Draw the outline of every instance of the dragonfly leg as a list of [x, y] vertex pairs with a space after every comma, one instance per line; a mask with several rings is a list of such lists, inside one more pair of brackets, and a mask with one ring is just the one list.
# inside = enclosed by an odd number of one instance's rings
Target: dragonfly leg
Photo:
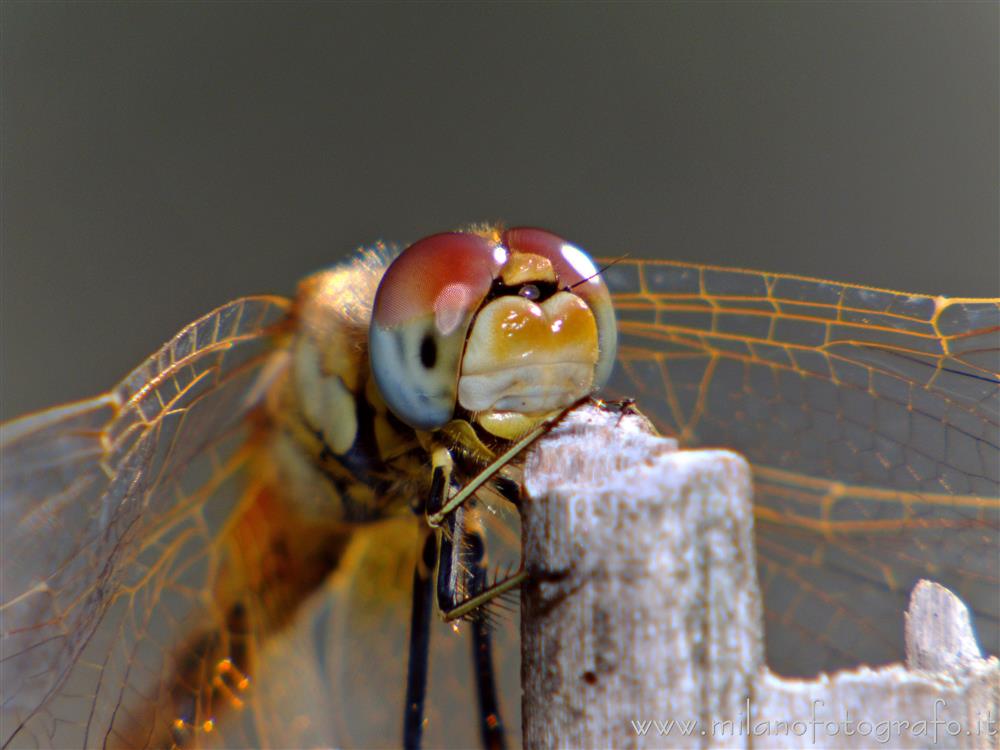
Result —
[[437, 603], [445, 621], [466, 619], [492, 600], [519, 587], [528, 575], [522, 568], [508, 577], [487, 586], [485, 570], [479, 584], [473, 585], [476, 568], [482, 565], [481, 560], [485, 551], [481, 535], [477, 532], [466, 528], [466, 507], [459, 504], [443, 517], [443, 521], [437, 532], [439, 539], [437, 591]]
[[[404, 749], [409, 750], [418, 750], [421, 744], [428, 672], [430, 629], [430, 616], [432, 604], [434, 572], [439, 558], [439, 545], [435, 534], [428, 529], [422, 536], [421, 553], [414, 570], [407, 679], [407, 688], [404, 715]], [[419, 497], [412, 505], [413, 512], [417, 515], [433, 512], [443, 505], [450, 484], [453, 462], [450, 452], [446, 448], [438, 447], [431, 453], [432, 471], [431, 487], [427, 497]]]
[[[485, 541], [478, 531], [466, 528], [466, 515], [464, 507], [460, 507], [444, 519], [443, 527], [438, 531], [438, 564], [437, 597], [439, 609], [446, 615], [470, 599], [463, 599], [462, 592], [466, 591], [473, 597], [487, 590], [487, 567], [485, 563]], [[466, 616], [470, 621], [472, 633], [472, 654], [476, 681], [481, 735], [484, 749], [500, 750], [506, 746], [493, 667], [490, 626], [484, 608], [473, 608]]]
[[[494, 599], [518, 588], [528, 577], [528, 573], [522, 568], [512, 575], [491, 585], [472, 595], [460, 602], [455, 601], [453, 607], [447, 610], [441, 609], [445, 622], [467, 618], [476, 611]], [[441, 600], [439, 595], [439, 607]]]
[[406, 750], [419, 750], [423, 728], [428, 668], [430, 629], [430, 615], [432, 603], [432, 582], [437, 546], [434, 534], [426, 533], [424, 537], [421, 555], [414, 570], [406, 697], [404, 714], [403, 745]]
[[460, 577], [467, 572], [467, 564], [461, 557], [464, 547], [463, 523], [465, 514], [464, 509], [460, 507], [446, 517], [442, 526], [435, 532], [438, 539], [437, 572], [437, 584], [436, 591], [438, 607], [442, 613], [448, 612], [459, 604], [465, 587]]
[[591, 401], [591, 396], [585, 396], [567, 407], [545, 418], [498, 456], [457, 493], [448, 499], [440, 509], [427, 509], [427, 522], [433, 528], [439, 527], [447, 516], [460, 506], [507, 464], [548, 431], [568, 413], [582, 404]]
[[[472, 620], [472, 639], [473, 659], [476, 681], [480, 721], [480, 732], [484, 748], [488, 750], [503, 750], [506, 746], [503, 725], [500, 719], [500, 710], [493, 664], [491, 628], [483, 610], [479, 609]], [[469, 552], [472, 578], [471, 591], [476, 594], [487, 587], [487, 568], [484, 563], [485, 555], [485, 542], [479, 533], [474, 532], [469, 534]]]
[[423, 514], [428, 517], [439, 512], [444, 505], [451, 487], [451, 478], [454, 465], [454, 461], [450, 450], [442, 446], [436, 446], [431, 453], [431, 468], [432, 472], [431, 487], [426, 499], [420, 497], [419, 504], [412, 509], [418, 514]]

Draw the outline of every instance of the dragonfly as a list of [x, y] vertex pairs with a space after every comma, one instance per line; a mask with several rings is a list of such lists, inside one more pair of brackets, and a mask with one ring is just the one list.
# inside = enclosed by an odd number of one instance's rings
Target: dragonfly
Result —
[[524, 575], [519, 569], [520, 450], [581, 397], [628, 398], [680, 445], [726, 447], [742, 452], [753, 466], [755, 531], [769, 667], [796, 676], [902, 658], [902, 614], [913, 583], [924, 577], [951, 587], [970, 607], [980, 644], [992, 654], [1000, 649], [1000, 301], [910, 294], [787, 275], [630, 257], [593, 261], [581, 248], [543, 229], [480, 225], [425, 238], [402, 249], [378, 243], [348, 262], [305, 278], [293, 299], [267, 295], [238, 299], [191, 323], [105, 395], [14, 419], [0, 427], [0, 561], [0, 744], [4, 747], [159, 747], [454, 746], [515, 744], [518, 706], [517, 613], [499, 609]]

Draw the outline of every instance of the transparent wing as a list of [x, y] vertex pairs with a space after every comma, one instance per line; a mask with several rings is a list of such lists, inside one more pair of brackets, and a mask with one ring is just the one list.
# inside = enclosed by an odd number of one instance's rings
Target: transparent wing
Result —
[[[230, 712], [211, 735], [201, 739], [211, 747], [340, 747], [395, 748], [401, 747], [412, 582], [422, 518], [402, 517], [357, 528], [336, 571], [303, 606], [291, 626], [267, 643], [254, 676], [254, 696], [244, 711]], [[423, 746], [437, 748], [467, 748], [480, 746], [469, 626], [463, 623], [457, 629], [433, 615]], [[508, 729], [509, 745], [519, 747], [519, 634], [517, 613], [495, 613], [493, 634], [503, 720]]]
[[957, 592], [972, 608], [980, 642], [991, 654], [1000, 651], [1000, 487], [1000, 300], [945, 299], [801, 278], [670, 262], [625, 260], [605, 272], [619, 317], [620, 359], [607, 393], [615, 397], [632, 397], [663, 431], [678, 435], [683, 444], [727, 447], [743, 453], [754, 465], [758, 563], [765, 599], [768, 658], [771, 667], [784, 674], [813, 674], [817, 671], [902, 657], [902, 615], [911, 586], [922, 576], [942, 583]]
[[[0, 674], [3, 747], [80, 747], [138, 745], [151, 727], [171, 665], [165, 663], [178, 638], [207, 607], [199, 595], [215, 561], [209, 541], [241, 495], [250, 412], [259, 398], [262, 373], [283, 334], [289, 303], [281, 298], [261, 297], [235, 301], [192, 323], [105, 396], [26, 417], [1, 426], [2, 481], [0, 539], [3, 587], [0, 608]], [[196, 475], [208, 481], [187, 484]]]

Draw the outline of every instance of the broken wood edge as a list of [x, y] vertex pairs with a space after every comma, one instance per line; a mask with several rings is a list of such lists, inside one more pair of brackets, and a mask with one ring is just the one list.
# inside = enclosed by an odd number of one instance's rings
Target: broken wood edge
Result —
[[745, 459], [726, 451], [678, 451], [675, 441], [657, 436], [641, 415], [586, 406], [571, 414], [530, 452], [526, 464], [522, 535], [525, 564], [532, 576], [522, 590], [522, 728], [525, 748], [656, 747], [996, 747], [1000, 696], [1000, 661], [980, 656], [964, 605], [944, 587], [924, 581], [915, 588], [906, 618], [907, 664], [850, 670], [806, 680], [779, 678], [764, 664], [762, 608], [754, 555], [751, 474]]
[[[941, 585], [924, 580], [915, 585], [905, 617], [906, 664], [893, 664], [876, 668], [862, 667], [806, 680], [783, 679], [763, 669], [755, 684], [751, 722], [763, 722], [762, 729], [772, 733], [766, 737], [754, 737], [754, 746], [771, 748], [812, 746], [863, 747], [942, 747], [989, 748], [998, 746], [997, 722], [1000, 717], [1000, 664], [996, 657], [983, 658], [975, 641], [967, 608], [958, 597]], [[776, 735], [774, 717], [800, 717], [799, 734]]]

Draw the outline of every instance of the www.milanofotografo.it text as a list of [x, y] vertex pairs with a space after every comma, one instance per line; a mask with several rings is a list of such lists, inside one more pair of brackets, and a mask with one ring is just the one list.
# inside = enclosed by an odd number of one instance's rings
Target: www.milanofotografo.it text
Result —
[[997, 717], [988, 712], [977, 715], [971, 725], [942, 715], [948, 701], [938, 698], [934, 703], [931, 717], [924, 719], [878, 719], [852, 717], [846, 708], [839, 719], [820, 714], [826, 702], [821, 699], [811, 700], [810, 717], [801, 719], [778, 719], [752, 718], [751, 703], [747, 698], [744, 711], [734, 719], [717, 719], [707, 726], [697, 719], [665, 719], [631, 720], [631, 728], [638, 736], [711, 736], [716, 738], [749, 736], [794, 736], [813, 743], [832, 737], [841, 736], [847, 737], [858, 736], [869, 738], [878, 743], [886, 743], [897, 737], [906, 736], [927, 738], [933, 744], [946, 737], [975, 736], [997, 737], [998, 733]]

